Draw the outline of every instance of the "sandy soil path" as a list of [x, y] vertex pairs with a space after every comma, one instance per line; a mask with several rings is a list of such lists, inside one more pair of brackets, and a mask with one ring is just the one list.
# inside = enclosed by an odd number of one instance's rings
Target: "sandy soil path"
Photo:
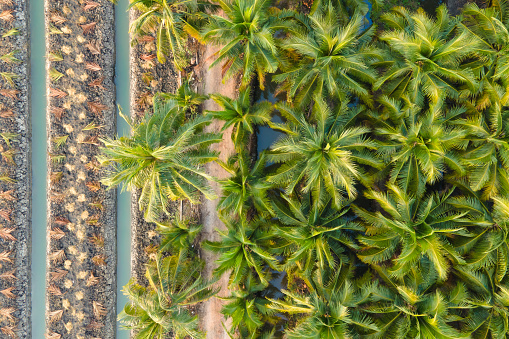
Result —
[[[234, 80], [222, 83], [221, 67], [219, 66], [209, 69], [210, 65], [215, 59], [213, 55], [219, 48], [210, 44], [205, 46], [205, 52], [200, 61], [202, 85], [201, 89], [203, 94], [218, 93], [231, 97], [237, 97], [237, 86]], [[222, 323], [229, 327], [221, 313], [223, 301], [217, 298], [213, 298], [201, 305], [200, 314], [200, 328], [207, 333], [207, 339], [228, 339], [229, 337], [223, 328]], [[216, 207], [219, 201], [217, 200], [204, 200], [200, 206], [201, 220], [203, 225], [202, 236], [202, 240], [219, 241], [221, 237], [215, 229], [227, 229], [219, 219], [216, 212]], [[212, 148], [220, 152], [220, 159], [224, 161], [234, 153], [234, 146], [231, 139], [232, 127], [224, 132], [222, 143], [215, 144]], [[202, 249], [201, 256], [205, 263], [204, 276], [210, 279], [215, 266], [215, 261], [218, 255]], [[217, 178], [224, 178], [228, 176], [228, 173], [216, 163], [209, 163], [206, 167], [207, 173]], [[222, 288], [218, 296], [226, 296], [229, 294], [228, 289], [228, 276], [224, 275], [216, 284]], [[221, 130], [224, 122], [214, 121], [206, 129], [207, 132], [216, 132]], [[204, 104], [204, 110], [219, 110], [218, 104], [211, 100], [207, 100]], [[212, 186], [219, 197], [221, 193], [219, 185], [213, 182]]]

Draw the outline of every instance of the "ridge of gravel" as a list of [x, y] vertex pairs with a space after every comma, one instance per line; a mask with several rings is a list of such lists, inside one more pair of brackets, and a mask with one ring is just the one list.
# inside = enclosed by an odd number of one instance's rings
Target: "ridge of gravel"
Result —
[[[46, 49], [47, 86], [48, 179], [47, 250], [46, 335], [50, 338], [91, 338], [114, 339], [116, 331], [116, 193], [98, 183], [103, 173], [95, 157], [99, 154], [100, 138], [114, 137], [116, 129], [116, 114], [114, 77], [115, 55], [114, 26], [114, 5], [107, 0], [45, 0]], [[49, 53], [59, 52], [64, 60], [56, 61], [49, 58]], [[54, 69], [62, 74], [59, 80], [51, 80], [49, 74]], [[66, 140], [58, 147], [58, 140], [66, 136]]]
[[[0, 238], [0, 252], [7, 253], [9, 258], [3, 259], [0, 268], [0, 308], [11, 316], [2, 316], [0, 320], [0, 328], [3, 338], [9, 338], [15, 336], [22, 338], [31, 338], [31, 330], [31, 199], [31, 128], [30, 83], [29, 78], [30, 68], [29, 0], [17, 0], [10, 5], [6, 4], [0, 5], [0, 12], [10, 11], [11, 19], [2, 21], [0, 35], [13, 28], [18, 28], [19, 34], [10, 37], [0, 38], [0, 56], [13, 51], [18, 51], [13, 55], [21, 61], [16, 64], [0, 61], [0, 72], [8, 72], [16, 74], [18, 78], [14, 79], [15, 86], [11, 87], [4, 79], [1, 83], [0, 90], [17, 90], [18, 92], [11, 97], [1, 94], [0, 111], [0, 133], [17, 133], [17, 140], [9, 142], [16, 153], [13, 157], [15, 165], [9, 162], [2, 156], [0, 162], [0, 174], [6, 174], [15, 180], [14, 184], [0, 180], [0, 192], [12, 191], [13, 200], [0, 198], [0, 210], [4, 212], [0, 218], [0, 228], [13, 238], [5, 237]], [[0, 139], [0, 146], [2, 151], [8, 151], [9, 147], [5, 141]], [[4, 293], [9, 291], [13, 294]]]

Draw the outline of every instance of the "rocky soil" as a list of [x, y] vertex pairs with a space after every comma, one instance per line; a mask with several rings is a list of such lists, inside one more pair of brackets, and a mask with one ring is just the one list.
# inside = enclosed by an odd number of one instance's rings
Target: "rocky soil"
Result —
[[31, 287], [30, 283], [31, 217], [31, 160], [30, 133], [31, 129], [30, 92], [29, 74], [30, 70], [28, 1], [22, 0], [13, 1], [3, 0], [0, 4], [0, 152], [0, 316], [0, 338], [31, 338]]

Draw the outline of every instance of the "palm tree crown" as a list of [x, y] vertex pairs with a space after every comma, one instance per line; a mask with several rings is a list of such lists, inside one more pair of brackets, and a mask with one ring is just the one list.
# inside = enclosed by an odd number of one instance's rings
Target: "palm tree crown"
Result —
[[134, 125], [126, 118], [133, 130], [132, 137], [122, 137], [116, 140], [107, 139], [103, 140], [105, 146], [102, 150], [103, 154], [99, 159], [103, 165], [112, 165], [111, 169], [107, 176], [102, 179], [102, 183], [111, 187], [115, 187], [121, 184], [129, 190], [135, 187], [142, 189], [139, 202], [141, 210], [145, 209], [145, 217], [150, 220], [157, 220], [162, 211], [167, 211], [166, 207], [169, 200], [187, 199], [195, 203], [199, 202], [200, 194], [204, 194], [208, 198], [213, 198], [214, 194], [206, 181], [212, 178], [202, 170], [202, 165], [215, 159], [217, 154], [208, 150], [208, 146], [221, 140], [221, 134], [205, 133], [200, 132], [202, 127], [210, 122], [205, 118], [201, 117], [185, 122], [185, 112], [172, 100], [166, 100], [156, 97], [154, 101], [154, 113], [145, 115], [144, 119], [141, 123]]

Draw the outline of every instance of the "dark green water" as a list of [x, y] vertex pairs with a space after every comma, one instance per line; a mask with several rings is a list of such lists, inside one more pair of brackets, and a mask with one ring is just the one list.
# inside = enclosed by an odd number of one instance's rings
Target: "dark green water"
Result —
[[32, 338], [44, 338], [45, 328], [45, 293], [46, 259], [46, 210], [47, 206], [46, 185], [46, 175], [47, 171], [46, 162], [46, 105], [45, 50], [44, 4], [42, 0], [30, 0], [31, 70], [30, 80], [31, 84], [32, 130], [32, 245], [32, 269], [31, 273], [32, 281]]
[[[129, 36], [128, 30], [129, 20], [127, 11], [128, 1], [119, 1], [119, 3], [115, 8], [115, 23], [116, 57], [115, 76], [116, 94], [117, 102], [122, 108], [125, 115], [129, 116], [130, 99]], [[131, 240], [130, 233], [130, 192], [121, 192], [119, 188], [117, 191], [117, 314], [122, 310], [127, 300], [121, 291], [122, 287], [128, 282], [130, 275], [130, 244]], [[119, 136], [126, 135], [130, 133], [128, 124], [119, 116], [117, 116], [117, 132]], [[120, 329], [117, 321], [117, 339], [129, 338], [129, 331]]]

